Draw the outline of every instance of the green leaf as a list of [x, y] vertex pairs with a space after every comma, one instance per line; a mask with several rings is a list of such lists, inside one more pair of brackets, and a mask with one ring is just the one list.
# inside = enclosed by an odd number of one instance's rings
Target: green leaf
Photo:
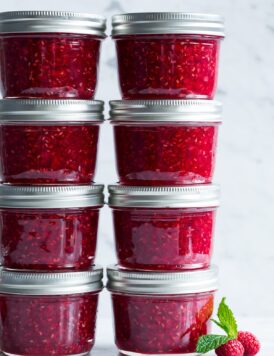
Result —
[[232, 311], [231, 310], [228, 306], [225, 301], [225, 298], [223, 298], [219, 306], [217, 315], [219, 319], [219, 323], [217, 323], [227, 334], [230, 339], [236, 339], [238, 335], [238, 330], [236, 321]]
[[223, 328], [222, 324], [218, 321], [214, 319], [211, 319], [212, 323], [213, 322], [218, 326], [223, 329]]
[[222, 329], [226, 332], [227, 335], [228, 333], [228, 331], [226, 325], [223, 325], [218, 321], [214, 319], [211, 319], [212, 323], [213, 322]]
[[196, 349], [196, 352], [201, 353], [206, 353], [212, 350], [214, 350], [224, 344], [228, 342], [231, 339], [227, 336], [221, 335], [204, 335], [206, 336], [201, 336], [198, 341]]

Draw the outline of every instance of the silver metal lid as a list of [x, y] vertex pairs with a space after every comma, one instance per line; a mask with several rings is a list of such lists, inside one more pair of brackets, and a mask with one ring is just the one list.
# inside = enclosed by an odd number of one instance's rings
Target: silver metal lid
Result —
[[112, 35], [115, 36], [140, 34], [192, 34], [224, 37], [224, 20], [222, 16], [211, 14], [192, 13], [172, 12], [157, 12], [151, 13], [132, 13], [116, 15], [112, 17], [112, 28], [113, 26]]
[[182, 272], [139, 272], [122, 270], [115, 266], [110, 266], [107, 270], [108, 280], [107, 287], [110, 291], [117, 292], [121, 292], [141, 294], [182, 294], [199, 293], [218, 290], [218, 270], [216, 266], [212, 266], [208, 269]]
[[90, 14], [85, 14], [63, 11], [12, 11], [10, 12], [6, 12], [0, 13], [0, 33], [35, 33], [63, 33], [88, 34], [101, 37], [105, 37], [106, 23], [106, 19], [102, 16]]
[[0, 270], [0, 293], [9, 294], [32, 295], [54, 295], [75, 294], [100, 291], [103, 287], [102, 279], [103, 277], [103, 270], [100, 266], [96, 266], [87, 271], [67, 272], [34, 272], [26, 271]]
[[110, 195], [108, 204], [113, 207], [141, 207], [146, 208], [150, 207], [161, 208], [190, 208], [217, 207], [220, 203], [220, 189], [218, 185], [197, 185], [183, 186], [161, 187], [139, 186], [130, 186], [110, 185], [108, 188]]
[[110, 115], [111, 119], [114, 123], [122, 121], [143, 122], [191, 122], [220, 123], [222, 118], [222, 105], [220, 102], [212, 100], [116, 100], [114, 101], [110, 101]]
[[103, 196], [104, 185], [93, 184], [95, 185], [52, 186], [22, 186], [0, 185], [0, 208], [70, 208], [83, 207], [102, 206], [104, 203], [104, 194]]
[[95, 100], [75, 100], [53, 99], [2, 99], [0, 102], [0, 123], [27, 122], [39, 122], [43, 121], [50, 122], [89, 122], [98, 121], [100, 122], [104, 120], [103, 112], [104, 110], [104, 102]]

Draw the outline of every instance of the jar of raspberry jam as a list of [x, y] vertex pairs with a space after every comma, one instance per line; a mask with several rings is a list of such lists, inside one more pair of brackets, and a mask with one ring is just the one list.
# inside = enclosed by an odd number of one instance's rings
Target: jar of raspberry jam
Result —
[[1, 350], [5, 355], [20, 356], [33, 355], [45, 356], [88, 355], [94, 343], [98, 295], [102, 288], [103, 269], [95, 266], [92, 270], [77, 272], [31, 273], [2, 270], [0, 274], [0, 299], [1, 331], [0, 336]]
[[44, 271], [59, 270], [84, 270], [90, 268], [94, 263], [96, 248], [99, 210], [104, 204], [103, 185], [81, 186], [40, 186], [7, 186], [0, 186], [0, 263], [4, 268], [23, 270], [40, 270]]
[[211, 183], [214, 171], [218, 130], [221, 119], [222, 106], [219, 102], [208, 100], [128, 100], [123, 101], [111, 101], [111, 121], [114, 126], [114, 132], [117, 168], [120, 183], [127, 185], [182, 185]]
[[0, 153], [0, 179], [2, 183], [31, 185], [40, 184], [89, 184], [93, 181], [96, 164], [99, 127], [103, 120], [104, 105], [102, 101], [46, 99], [5, 99], [0, 102], [0, 136], [1, 140]]
[[0, 13], [0, 86], [3, 97], [24, 98], [35, 97], [89, 99], [94, 97], [97, 81], [97, 73], [101, 42], [105, 37], [106, 19], [100, 16], [61, 11], [16, 11]]
[[135, 13], [115, 15], [112, 19], [112, 36], [116, 43], [120, 84], [121, 91], [123, 99], [181, 99], [212, 99], [216, 91], [220, 43], [224, 36], [224, 27], [223, 18], [217, 15], [173, 12], [161, 13]]
[[119, 266], [124, 269], [157, 271], [158, 270], [185, 270], [206, 268], [210, 265], [212, 252], [216, 209], [219, 204], [219, 187], [215, 185], [210, 185], [171, 187], [140, 187], [112, 185], [108, 188], [110, 193], [109, 204], [113, 211], [114, 229], [117, 256]]
[[184, 354], [194, 356], [198, 339], [202, 335], [210, 334], [211, 328], [211, 323], [210, 319], [213, 311], [214, 293], [217, 288], [217, 269], [213, 265], [210, 269], [184, 272], [141, 272], [120, 270], [116, 267], [108, 267], [108, 288], [112, 294], [116, 345], [122, 354], [131, 356], [146, 355], [173, 355]]

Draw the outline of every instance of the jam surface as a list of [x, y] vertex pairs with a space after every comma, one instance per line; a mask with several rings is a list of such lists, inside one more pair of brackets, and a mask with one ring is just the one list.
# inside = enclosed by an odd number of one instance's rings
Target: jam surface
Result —
[[33, 97], [50, 98], [66, 98], [89, 99], [94, 97], [97, 80], [97, 69], [98, 65], [101, 39], [94, 36], [88, 35], [66, 34], [56, 33], [52, 34], [38, 33], [40, 34], [31, 33], [29, 34], [14, 34], [2, 35], [0, 38], [0, 61], [1, 83], [2, 93], [3, 97], [14, 97], [29, 98]]
[[175, 184], [180, 185], [211, 183], [214, 172], [218, 126], [194, 126], [171, 124], [156, 124], [145, 124], [135, 125], [119, 124], [114, 126], [117, 169], [121, 184], [134, 185], [171, 185]]
[[57, 125], [13, 125], [0, 125], [0, 155], [2, 159], [0, 162], [0, 178], [2, 182], [16, 184], [72, 184], [91, 183], [93, 179], [95, 171], [99, 130], [99, 125], [94, 124], [70, 125], [59, 124]]
[[116, 247], [116, 251], [119, 265], [124, 268], [140, 270], [182, 270], [202, 268], [207, 268], [210, 264], [213, 245], [213, 237], [215, 221], [215, 210], [209, 209], [174, 209], [114, 208], [113, 212]]
[[116, 343], [117, 347], [122, 351], [141, 353], [145, 354], [194, 353], [199, 336], [204, 335], [210, 332], [210, 320], [213, 310], [213, 293], [204, 293], [200, 294], [183, 296], [165, 296], [131, 295], [113, 294], [113, 304], [115, 325]]
[[0, 295], [1, 321], [1, 350], [6, 353], [16, 355], [49, 356], [53, 355], [58, 356], [75, 355], [89, 352], [94, 343], [96, 317], [98, 298], [98, 294], [92, 293], [63, 296], [34, 296]]
[[220, 38], [216, 37], [201, 36], [191, 36], [176, 34], [172, 35], [141, 35], [121, 36], [116, 38], [116, 43], [120, 84], [121, 92], [124, 99], [163, 99], [167, 98], [174, 99], [196, 98], [205, 99], [212, 99], [215, 93], [217, 81]]
[[96, 249], [98, 221], [99, 217], [99, 212], [98, 208], [74, 208], [70, 209], [0, 209], [1, 227], [1, 240], [0, 238], [1, 263], [4, 267], [14, 269], [45, 270], [43, 271], [56, 270], [82, 270], [90, 268], [94, 261]]

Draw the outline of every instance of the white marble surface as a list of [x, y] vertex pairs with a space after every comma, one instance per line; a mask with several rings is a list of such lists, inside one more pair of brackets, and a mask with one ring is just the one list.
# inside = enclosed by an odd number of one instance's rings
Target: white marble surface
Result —
[[[48, 0], [43, 2], [35, 0], [0, 0], [0, 11], [30, 9], [56, 9], [105, 14], [109, 19], [112, 14], [122, 12], [147, 11], [193, 11], [222, 13], [226, 18], [227, 37], [222, 46], [218, 98], [224, 102], [225, 108], [224, 124], [220, 135], [216, 177], [216, 181], [221, 183], [223, 191], [222, 207], [219, 213], [217, 224], [214, 261], [221, 267], [221, 282], [220, 295], [226, 295], [238, 315], [258, 317], [274, 316], [274, 305], [273, 301], [274, 289], [274, 220], [273, 216], [274, 208], [274, 70], [274, 0], [183, 0], [102, 0], [98, 1], [84, 0]], [[110, 38], [104, 42], [101, 60], [99, 87], [96, 98], [107, 100], [119, 98], [114, 47]], [[112, 134], [110, 126], [107, 122], [102, 129], [97, 174], [97, 182], [112, 183], [116, 181]], [[115, 261], [111, 216], [107, 208], [103, 209], [101, 219], [97, 262], [104, 265]], [[104, 295], [101, 301], [101, 315], [107, 317], [110, 313], [108, 297]]]

